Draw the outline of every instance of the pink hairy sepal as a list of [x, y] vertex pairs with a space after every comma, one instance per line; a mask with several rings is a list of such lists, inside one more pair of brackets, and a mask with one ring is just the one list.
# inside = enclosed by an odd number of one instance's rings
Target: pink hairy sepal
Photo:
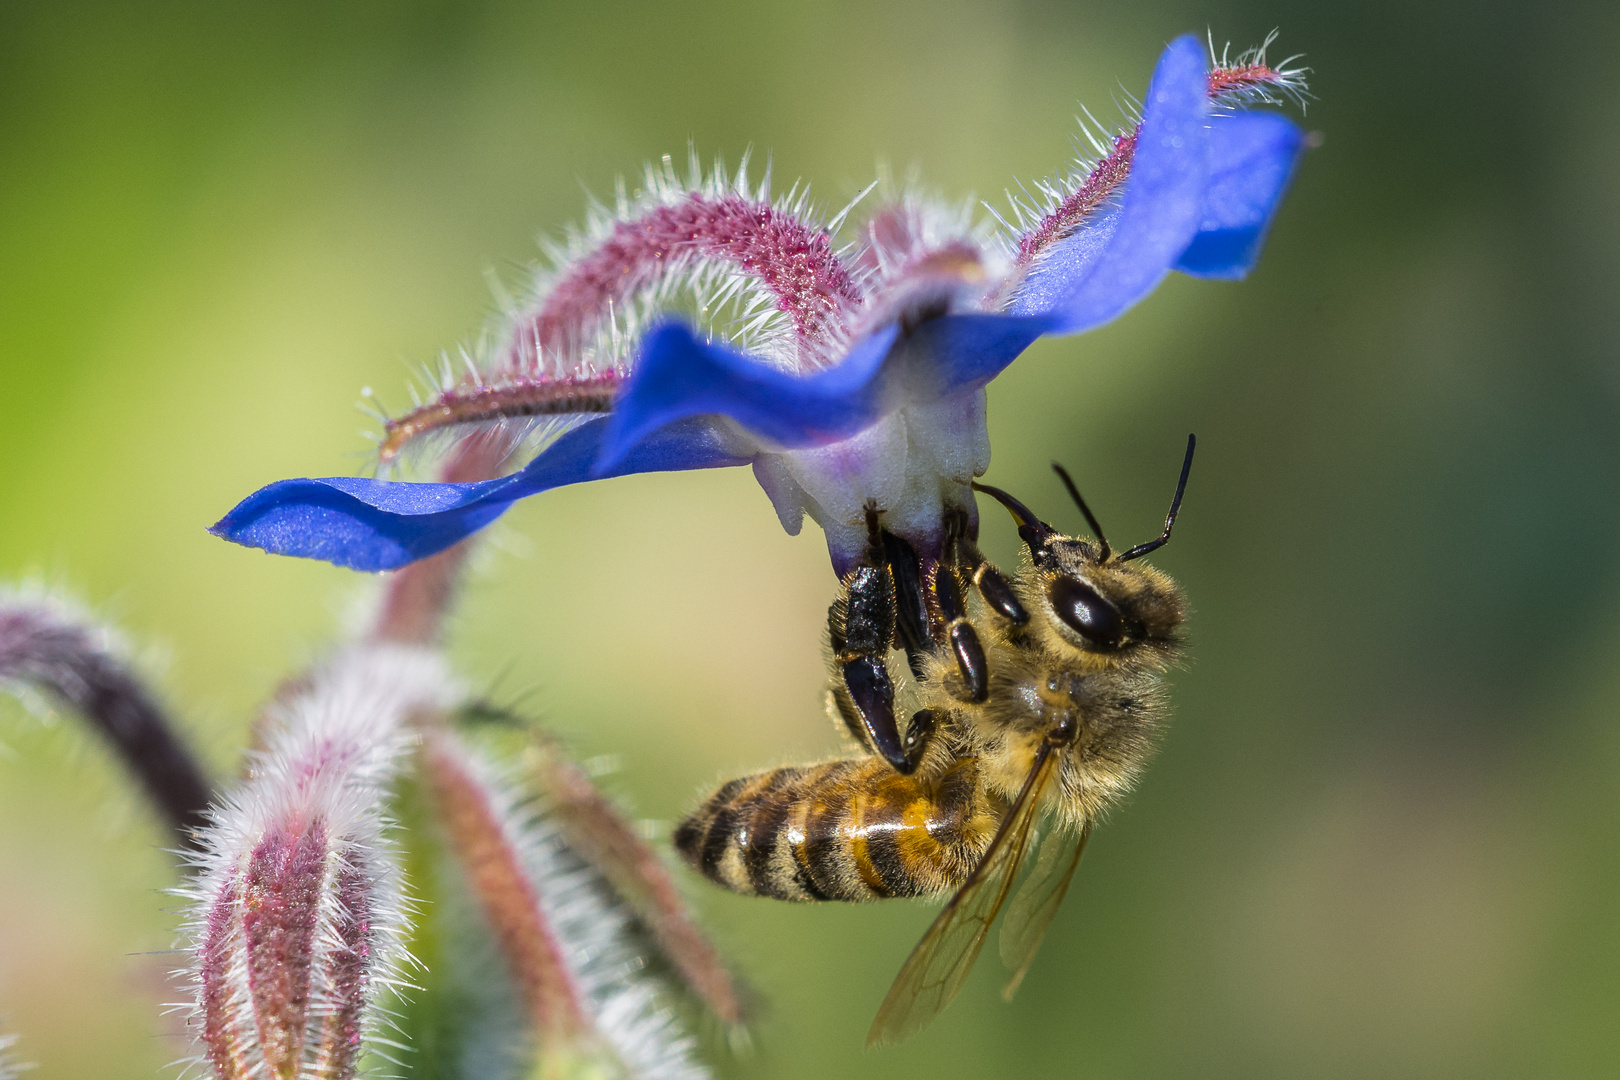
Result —
[[[1121, 187], [1130, 174], [1140, 128], [1140, 123], [1115, 137], [1110, 151], [1095, 163], [1071, 193], [1060, 201], [1033, 228], [1020, 237], [1015, 263], [1016, 271], [1025, 270], [1052, 243], [1072, 233]], [[1215, 104], [1229, 103], [1269, 88], [1297, 95], [1303, 91], [1301, 72], [1279, 71], [1261, 62], [1245, 62], [1234, 65], [1215, 65], [1208, 74], [1208, 95]]]
[[761, 281], [790, 320], [801, 344], [813, 345], [841, 326], [845, 309], [859, 305], [862, 297], [851, 275], [833, 251], [828, 234], [769, 204], [732, 195], [714, 198], [691, 192], [676, 202], [655, 206], [631, 219], [618, 222], [604, 241], [573, 264], [551, 289], [538, 312], [522, 321], [513, 333], [510, 362], [515, 372], [539, 368], [547, 356], [571, 356], [612, 313], [638, 292], [654, 286], [682, 260], [693, 257], [725, 260]]
[[248, 1055], [248, 1042], [236, 1036], [234, 1020], [239, 1016], [233, 1005], [233, 988], [230, 978], [231, 965], [235, 954], [236, 918], [241, 896], [241, 881], [234, 878], [221, 889], [207, 914], [204, 937], [200, 951], [200, 994], [203, 1016], [202, 1038], [208, 1060], [221, 1080], [250, 1076], [251, 1062]]
[[204, 1057], [221, 1080], [348, 1080], [356, 1075], [361, 1039], [375, 1020], [369, 998], [374, 986], [395, 971], [401, 918], [397, 879], [385, 834], [384, 800], [407, 744], [404, 734], [411, 717], [439, 714], [459, 696], [436, 653], [423, 649], [379, 644], [346, 651], [289, 686], [268, 708], [263, 743], [241, 788], [222, 798], [206, 831], [195, 893], [197, 1021]]
[[1251, 62], [1227, 66], [1217, 66], [1210, 71], [1208, 78], [1208, 91], [1211, 98], [1217, 100], [1227, 95], [1242, 94], [1249, 91], [1273, 88], [1293, 90], [1298, 86], [1300, 73], [1279, 71], [1263, 63]]
[[728, 1025], [741, 1025], [744, 1012], [732, 977], [705, 936], [690, 917], [673, 877], [651, 846], [636, 833], [611, 802], [579, 767], [570, 762], [555, 743], [544, 739], [533, 759], [541, 785], [551, 798], [554, 813], [571, 847], [601, 873], [636, 911], [681, 979]]
[[607, 368], [592, 368], [584, 355], [594, 335], [635, 297], [700, 262], [722, 262], [757, 280], [789, 320], [803, 360], [807, 361], [846, 330], [846, 316], [863, 302], [852, 274], [833, 251], [829, 235], [780, 208], [736, 195], [712, 196], [688, 192], [673, 202], [657, 205], [616, 224], [596, 247], [573, 262], [547, 291], [537, 311], [518, 319], [505, 353], [491, 373], [443, 390], [431, 401], [386, 422], [378, 462], [390, 465], [409, 444], [432, 432], [472, 424], [531, 417], [610, 412], [626, 373], [615, 356]]
[[312, 1074], [319, 1077], [347, 1077], [356, 1073], [363, 1036], [364, 1011], [369, 989], [373, 941], [370, 884], [366, 870], [347, 861], [338, 871], [335, 886], [340, 911], [334, 928], [339, 946], [327, 957], [327, 985], [332, 998], [317, 1019], [320, 1029]]
[[311, 969], [321, 893], [326, 883], [326, 827], [318, 820], [300, 832], [294, 829], [273, 832], [261, 840], [248, 859], [243, 890], [242, 930], [246, 951], [248, 983], [259, 1039], [267, 1062], [276, 1075], [294, 1071], [301, 1054], [308, 1011]]
[[[352, 861], [359, 853], [335, 850], [325, 822], [318, 819], [304, 826], [292, 821], [265, 834], [217, 897], [208, 913], [200, 966], [205, 1054], [220, 1078], [271, 1076], [352, 1077], [358, 1059], [372, 945], [370, 882], [363, 868]], [[330, 935], [320, 940], [323, 899], [329, 909]], [[248, 1011], [243, 1015], [238, 973], [245, 973]], [[311, 994], [317, 972], [321, 977], [319, 999]]]
[[1035, 228], [1021, 237], [1015, 263], [1018, 269], [1026, 268], [1048, 245], [1073, 231], [1122, 185], [1130, 173], [1140, 126], [1116, 136], [1112, 150], [1092, 167], [1078, 187], [1041, 220]]
[[423, 772], [437, 802], [437, 814], [492, 931], [535, 1031], [548, 1051], [572, 1045], [592, 1030], [584, 998], [532, 878], [525, 868], [516, 840], [492, 793], [447, 737], [433, 736], [425, 742], [422, 757]]

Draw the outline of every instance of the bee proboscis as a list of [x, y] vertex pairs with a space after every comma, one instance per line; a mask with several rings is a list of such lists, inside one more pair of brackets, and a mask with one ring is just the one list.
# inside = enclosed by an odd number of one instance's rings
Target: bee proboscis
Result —
[[[773, 770], [732, 781], [712, 795], [675, 830], [675, 846], [700, 873], [736, 892], [792, 900], [861, 900], [953, 893], [896, 978], [868, 1034], [868, 1046], [898, 1042], [926, 1026], [956, 995], [1004, 906], [1000, 954], [1014, 973], [1003, 994], [1010, 999], [1027, 971], [1066, 893], [1090, 833], [1104, 808], [1127, 791], [1148, 759], [1167, 709], [1161, 675], [1179, 656], [1186, 603], [1173, 580], [1136, 560], [1168, 542], [1185, 490], [1195, 444], [1192, 437], [1162, 535], [1116, 554], [1065, 471], [1055, 466], [1094, 533], [1094, 538], [1062, 536], [1003, 490], [974, 485], [1009, 509], [1026, 546], [1025, 563], [1010, 583], [983, 559], [964, 528], [947, 540], [938, 559], [921, 561], [874, 524], [869, 564], [847, 574], [829, 619], [832, 648], [830, 709], [869, 753], [865, 757]], [[902, 738], [894, 721], [886, 653], [891, 646], [906, 649], [918, 703]], [[1053, 822], [1019, 894], [1006, 904], [1044, 818]], [[965, 599], [975, 590], [982, 599], [971, 612]]]

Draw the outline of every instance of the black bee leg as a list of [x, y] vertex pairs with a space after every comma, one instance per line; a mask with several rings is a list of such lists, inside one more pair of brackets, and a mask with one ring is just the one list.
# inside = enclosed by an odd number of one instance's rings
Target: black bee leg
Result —
[[961, 573], [973, 584], [990, 608], [1017, 627], [1027, 624], [1029, 616], [1006, 579], [997, 568], [984, 558], [972, 541], [964, 540], [959, 545]]
[[897, 604], [897, 628], [899, 640], [906, 653], [909, 667], [916, 678], [923, 678], [924, 670], [923, 654], [936, 652], [937, 645], [931, 632], [928, 606], [925, 594], [924, 573], [916, 551], [909, 542], [884, 531], [883, 538], [885, 557], [893, 577]]
[[990, 608], [1017, 627], [1028, 623], [1028, 615], [1010, 585], [1000, 571], [983, 556], [969, 532], [966, 514], [958, 510], [947, 522], [947, 546], [948, 560], [953, 564], [964, 583], [972, 583]]
[[963, 682], [962, 694], [968, 701], [983, 702], [988, 696], [988, 664], [978, 633], [968, 619], [964, 592], [967, 587], [967, 569], [983, 562], [972, 539], [970, 520], [965, 512], [958, 510], [948, 515], [945, 522], [943, 561], [931, 569], [933, 609], [936, 616], [936, 634], [952, 651]]
[[901, 771], [906, 774], [913, 772], [920, 763], [941, 721], [940, 715], [933, 709], [921, 709], [912, 715], [906, 733], [904, 747], [907, 760], [907, 767]]
[[966, 700], [981, 702], [987, 699], [989, 674], [986, 657], [977, 633], [966, 617], [966, 605], [953, 567], [941, 566], [935, 576], [935, 597], [946, 626], [946, 636], [964, 683]]
[[868, 564], [855, 567], [844, 581], [843, 595], [829, 610], [829, 630], [836, 675], [834, 698], [844, 721], [854, 736], [900, 771], [909, 772], [909, 765], [894, 713], [894, 688], [885, 659], [896, 634], [896, 601], [894, 577], [886, 560], [884, 543], [875, 508], [867, 508], [869, 539]]

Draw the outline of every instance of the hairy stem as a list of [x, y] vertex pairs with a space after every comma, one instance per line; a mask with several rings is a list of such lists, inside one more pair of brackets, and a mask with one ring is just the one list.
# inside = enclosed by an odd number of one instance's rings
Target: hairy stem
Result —
[[[429, 645], [439, 640], [472, 540], [467, 540], [391, 574], [372, 633], [374, 640]], [[462, 439], [439, 475], [442, 482], [461, 483], [491, 479], [499, 474], [509, 449], [497, 431], [476, 432]]]
[[549, 739], [541, 739], [531, 762], [543, 789], [551, 796], [553, 810], [570, 846], [608, 879], [652, 934], [662, 952], [687, 984], [725, 1024], [738, 1025], [743, 1021], [742, 1008], [731, 975], [688, 914], [672, 875], [654, 850], [633, 831], [615, 807], [577, 766], [567, 760]]
[[421, 758], [423, 776], [437, 804], [438, 815], [494, 934], [542, 1046], [549, 1050], [572, 1045], [591, 1028], [581, 992], [515, 844], [488, 789], [470, 769], [446, 735], [435, 732], [427, 735]]
[[0, 607], [0, 682], [15, 681], [39, 687], [88, 720], [113, 747], [175, 832], [183, 846], [196, 847], [196, 831], [205, 823], [212, 790], [197, 760], [154, 697], [124, 662], [97, 642], [97, 628], [76, 620], [50, 604], [18, 604]]

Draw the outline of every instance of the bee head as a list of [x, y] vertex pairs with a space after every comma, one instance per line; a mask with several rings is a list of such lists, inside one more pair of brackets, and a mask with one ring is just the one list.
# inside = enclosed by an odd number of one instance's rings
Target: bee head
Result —
[[1146, 565], [1130, 563], [1164, 545], [1170, 537], [1190, 471], [1195, 441], [1191, 435], [1178, 484], [1162, 535], [1117, 554], [1110, 547], [1099, 524], [1065, 470], [1054, 462], [1053, 466], [1092, 529], [1095, 538], [1069, 537], [1058, 533], [1004, 491], [985, 485], [973, 485], [1008, 508], [1028, 549], [1034, 573], [1028, 577], [1026, 601], [1048, 617], [1042, 621], [1061, 642], [1101, 659], [1123, 660], [1136, 652], [1161, 653], [1175, 643], [1177, 630], [1185, 618], [1185, 602], [1172, 579]]

